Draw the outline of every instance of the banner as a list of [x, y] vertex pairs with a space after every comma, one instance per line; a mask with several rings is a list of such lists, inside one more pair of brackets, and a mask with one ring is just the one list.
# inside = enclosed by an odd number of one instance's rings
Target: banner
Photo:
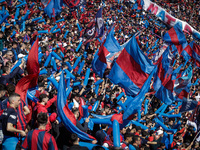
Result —
[[155, 15], [162, 20], [162, 21], [171, 26], [173, 26], [177, 24], [181, 26], [182, 30], [185, 32], [187, 32], [193, 35], [194, 38], [199, 39], [200, 39], [200, 33], [192, 27], [186, 22], [178, 19], [169, 14], [169, 13], [162, 8], [156, 4], [152, 2], [149, 0], [145, 0], [144, 2], [143, 9], [146, 11], [150, 11], [151, 13]]

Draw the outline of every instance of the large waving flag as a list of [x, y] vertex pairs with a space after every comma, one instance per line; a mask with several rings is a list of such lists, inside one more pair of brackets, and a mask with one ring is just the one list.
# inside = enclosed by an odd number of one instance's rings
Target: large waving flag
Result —
[[153, 70], [155, 66], [151, 63], [151, 62], [140, 49], [138, 45], [135, 37], [132, 37], [132, 38], [127, 44], [117, 59], [112, 68], [109, 75], [110, 80], [115, 84], [117, 84], [123, 88], [125, 89], [126, 94], [131, 96], [135, 96], [138, 94], [146, 80], [147, 80], [150, 74]]
[[[38, 55], [38, 51], [39, 45], [38, 47], [39, 38], [37, 38], [30, 51], [28, 56], [27, 65], [27, 70], [29, 75], [28, 75], [24, 77], [17, 83], [15, 91], [16, 93], [20, 94], [21, 99], [25, 102], [26, 100], [26, 94], [28, 89], [31, 88], [35, 87], [37, 84], [37, 82], [39, 74], [39, 70]], [[27, 102], [26, 103], [27, 105]]]
[[89, 141], [95, 140], [95, 138], [88, 134], [80, 130], [76, 127], [76, 120], [74, 115], [68, 107], [68, 104], [66, 94], [64, 76], [63, 71], [60, 77], [58, 92], [57, 103], [58, 113], [62, 121], [65, 126], [70, 132], [75, 133], [79, 136], [78, 137], [82, 139], [82, 140]]
[[108, 35], [106, 39], [99, 49], [99, 51], [97, 55], [96, 54], [92, 62], [92, 68], [96, 74], [97, 73], [100, 77], [103, 77], [103, 74], [106, 68], [111, 68], [111, 65], [114, 59], [119, 55], [121, 51], [121, 47], [116, 39], [115, 40], [114, 33], [114, 26], [113, 28]]
[[127, 107], [123, 115], [123, 119], [126, 119], [131, 115], [135, 113], [142, 108], [141, 107], [143, 101], [145, 97], [145, 93], [147, 93], [149, 91], [151, 80], [154, 74], [157, 69], [157, 67], [155, 67], [153, 71], [151, 73], [148, 78], [145, 82], [139, 94], [134, 98], [132, 100]]
[[176, 25], [169, 30], [168, 31], [164, 36], [163, 38], [165, 42], [169, 43], [170, 44], [174, 44], [177, 49], [179, 54], [181, 54], [184, 48], [188, 45], [187, 42], [187, 41], [183, 32], [179, 26], [177, 25]]
[[104, 22], [102, 14], [103, 8], [102, 6], [98, 11], [96, 15], [95, 22], [96, 20], [96, 29], [98, 34], [97, 38], [103, 36], [104, 32]]

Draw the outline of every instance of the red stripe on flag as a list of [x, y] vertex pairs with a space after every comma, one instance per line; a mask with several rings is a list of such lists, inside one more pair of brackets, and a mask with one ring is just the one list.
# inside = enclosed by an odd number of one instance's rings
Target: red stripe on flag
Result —
[[192, 48], [189, 46], [191, 45], [187, 45], [185, 49], [184, 49], [189, 55], [190, 56], [192, 57]]
[[109, 52], [104, 45], [104, 44], [106, 41], [105, 39], [103, 43], [101, 46], [100, 46], [98, 54], [99, 58], [100, 61], [104, 63], [107, 63], [106, 58], [106, 57], [109, 53]]
[[64, 112], [66, 117], [76, 126], [76, 119], [74, 115], [68, 107], [68, 103], [64, 106], [63, 111]]
[[158, 76], [162, 82], [164, 81], [164, 77], [165, 71], [162, 66], [162, 61], [161, 63], [162, 59], [162, 56], [161, 56], [158, 61], [159, 65], [158, 63]]
[[173, 29], [175, 28], [171, 28], [168, 32], [169, 36], [170, 36], [171, 40], [173, 43], [173, 44], [178, 45], [179, 44], [179, 40], [175, 30]]
[[116, 62], [117, 62], [117, 63], [120, 67], [126, 74], [134, 84], [140, 88], [142, 88], [143, 85], [147, 79], [149, 75], [146, 73], [142, 71], [141, 67], [133, 58], [126, 50], [127, 49], [124, 49], [119, 56]]
[[196, 52], [200, 57], [200, 46], [195, 43], [194, 42], [193, 47], [194, 52]]

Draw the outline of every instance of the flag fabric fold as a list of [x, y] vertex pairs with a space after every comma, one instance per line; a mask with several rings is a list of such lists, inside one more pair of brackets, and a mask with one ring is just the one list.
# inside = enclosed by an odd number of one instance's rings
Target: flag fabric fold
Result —
[[79, 136], [78, 137], [82, 139], [83, 140], [90, 141], [95, 140], [95, 138], [88, 134], [80, 130], [76, 127], [76, 120], [74, 115], [68, 107], [68, 104], [66, 95], [64, 75], [62, 71], [60, 78], [58, 91], [57, 102], [58, 113], [61, 119], [61, 120], [65, 126], [70, 132], [75, 133]]
[[31, 88], [35, 87], [37, 84], [37, 82], [39, 74], [39, 70], [38, 53], [38, 46], [39, 48], [38, 43], [39, 39], [37, 38], [32, 47], [29, 53], [27, 63], [27, 67], [28, 75], [24, 77], [17, 83], [15, 91], [16, 93], [20, 94], [21, 99], [28, 104], [26, 101], [26, 94], [28, 89]]
[[120, 86], [125, 89], [126, 94], [131, 96], [135, 96], [138, 94], [146, 80], [148, 79], [149, 75], [153, 70], [155, 66], [151, 63], [151, 62], [140, 49], [138, 45], [135, 37], [132, 37], [132, 38], [127, 44], [117, 59], [112, 68], [109, 75], [110, 80], [115, 84], [117, 84]]
[[127, 107], [123, 115], [123, 119], [126, 119], [131, 115], [135, 113], [142, 108], [141, 107], [143, 101], [145, 97], [145, 94], [149, 91], [150, 87], [151, 80], [157, 69], [157, 67], [155, 67], [153, 71], [151, 73], [148, 78], [145, 82], [140, 92], [137, 96], [133, 98]]

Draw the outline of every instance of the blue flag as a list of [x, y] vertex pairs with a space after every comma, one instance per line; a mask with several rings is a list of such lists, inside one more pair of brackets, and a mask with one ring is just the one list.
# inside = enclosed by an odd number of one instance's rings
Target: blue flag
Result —
[[95, 22], [96, 20], [96, 26], [97, 34], [98, 32], [97, 38], [103, 36], [104, 30], [104, 21], [102, 15], [103, 7], [101, 7], [98, 11], [96, 15]]
[[183, 100], [182, 105], [182, 106], [179, 112], [182, 113], [188, 111], [193, 110], [197, 107], [198, 103], [197, 101], [193, 100]]

